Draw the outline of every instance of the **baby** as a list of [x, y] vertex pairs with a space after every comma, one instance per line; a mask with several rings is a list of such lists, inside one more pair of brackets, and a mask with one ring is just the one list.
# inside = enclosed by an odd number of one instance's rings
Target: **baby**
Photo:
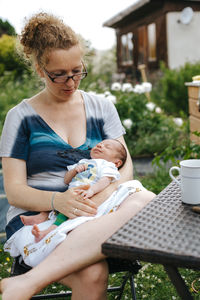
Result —
[[[64, 183], [69, 184], [69, 188], [75, 187], [83, 185], [88, 184], [90, 185], [89, 189], [85, 190], [81, 188], [76, 192], [80, 194], [86, 198], [90, 198], [94, 195], [106, 188], [110, 183], [120, 178], [120, 174], [118, 170], [120, 168], [124, 165], [127, 157], [127, 153], [125, 148], [122, 143], [117, 140], [111, 139], [106, 139], [99, 143], [91, 149], [90, 154], [91, 159], [81, 159], [77, 164], [69, 166], [64, 178]], [[21, 219], [24, 225], [33, 225], [32, 233], [35, 237], [35, 241], [38, 242], [42, 239], [51, 231], [68, 219], [64, 214], [58, 213], [55, 221], [50, 227], [45, 230], [40, 230], [36, 224], [46, 221], [48, 218], [49, 212], [41, 212], [40, 214], [32, 216], [25, 216], [21, 215]], [[76, 215], [77, 209], [76, 207], [73, 212], [73, 214]]]

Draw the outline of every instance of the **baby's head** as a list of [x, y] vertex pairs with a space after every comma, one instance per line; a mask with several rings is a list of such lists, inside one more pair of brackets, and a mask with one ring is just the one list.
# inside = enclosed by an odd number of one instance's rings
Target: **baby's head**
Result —
[[115, 164], [118, 169], [122, 167], [124, 164], [126, 160], [127, 156], [127, 152], [124, 146], [120, 141], [113, 139], [106, 139], [104, 140], [91, 149], [90, 155], [92, 159], [104, 159]]

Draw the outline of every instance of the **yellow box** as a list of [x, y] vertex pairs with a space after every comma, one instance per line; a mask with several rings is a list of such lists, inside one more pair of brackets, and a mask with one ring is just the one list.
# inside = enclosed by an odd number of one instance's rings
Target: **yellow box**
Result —
[[190, 137], [191, 141], [193, 141], [198, 144], [200, 144], [200, 137], [199, 137], [195, 135], [191, 133], [195, 131], [196, 131], [200, 132], [200, 118], [198, 118], [194, 116], [190, 115], [189, 119], [190, 121]]
[[193, 99], [194, 98], [189, 98], [189, 111], [190, 115], [197, 116], [195, 117], [200, 118], [200, 104], [199, 100]]
[[188, 86], [188, 94], [189, 98], [197, 99], [197, 101], [200, 97], [200, 86]]

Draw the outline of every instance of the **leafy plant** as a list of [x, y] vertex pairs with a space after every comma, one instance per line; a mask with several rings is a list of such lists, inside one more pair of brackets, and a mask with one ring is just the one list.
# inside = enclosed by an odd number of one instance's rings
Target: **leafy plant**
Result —
[[162, 62], [160, 66], [162, 72], [162, 76], [158, 81], [154, 90], [152, 94], [152, 98], [166, 113], [171, 114], [178, 116], [188, 115], [188, 91], [186, 85], [185, 87], [185, 82], [191, 82], [193, 76], [200, 74], [200, 62], [194, 63], [196, 64], [187, 63], [182, 67], [178, 69], [174, 70], [168, 69]]
[[30, 69], [27, 65], [18, 54], [16, 48], [16, 42], [17, 40], [15, 36], [11, 36], [4, 34], [0, 39], [0, 62], [1, 60], [0, 69], [0, 75], [3, 75], [5, 71], [12, 71], [15, 75], [15, 77], [20, 76], [26, 71]]
[[4, 123], [5, 117], [9, 109], [10, 109], [15, 105], [22, 101], [23, 99], [31, 97], [33, 95], [41, 89], [41, 81], [39, 81], [38, 77], [33, 74], [31, 74], [24, 72], [22, 76], [16, 80], [15, 76], [15, 72], [7, 72], [4, 74], [5, 75], [0, 77], [0, 100], [1, 98], [0, 105], [0, 133], [1, 131]]
[[[180, 144], [177, 145], [173, 145], [175, 144], [169, 142], [169, 143], [165, 150], [154, 158], [153, 163], [161, 167], [166, 163], [169, 161], [177, 165], [179, 164], [180, 160], [193, 159], [200, 159], [200, 145], [193, 142], [189, 139], [189, 133], [187, 137], [186, 135], [185, 137]], [[192, 133], [196, 135], [196, 136], [200, 136], [200, 132], [195, 132]]]
[[11, 35], [16, 35], [16, 33], [14, 28], [7, 20], [3, 21], [0, 17], [0, 36], [4, 34]]
[[173, 117], [170, 117], [162, 113], [157, 113], [156, 109], [150, 110], [146, 107], [148, 102], [145, 94], [115, 92], [117, 99], [117, 103], [115, 104], [122, 122], [126, 119], [130, 119], [133, 125], [129, 128], [126, 128], [126, 133], [125, 138], [130, 152], [132, 157], [144, 155], [154, 156], [162, 152], [168, 145], [170, 141], [173, 145], [177, 145], [181, 142], [187, 131], [186, 122], [179, 128], [174, 122]]
[[136, 176], [137, 179], [140, 180], [144, 187], [153, 192], [157, 195], [171, 182], [171, 179], [169, 175], [169, 170], [167, 166], [163, 164], [162, 168], [158, 168], [153, 171], [155, 172], [151, 174], [151, 173], [144, 176]]

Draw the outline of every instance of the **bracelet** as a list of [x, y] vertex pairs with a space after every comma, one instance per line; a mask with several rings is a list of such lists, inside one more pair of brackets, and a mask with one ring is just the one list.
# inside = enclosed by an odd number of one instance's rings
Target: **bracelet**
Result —
[[53, 211], [55, 211], [54, 202], [55, 197], [57, 192], [53, 192], [51, 200], [51, 207]]

